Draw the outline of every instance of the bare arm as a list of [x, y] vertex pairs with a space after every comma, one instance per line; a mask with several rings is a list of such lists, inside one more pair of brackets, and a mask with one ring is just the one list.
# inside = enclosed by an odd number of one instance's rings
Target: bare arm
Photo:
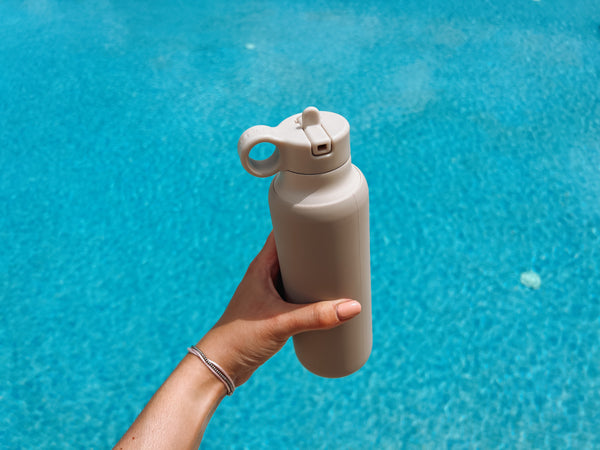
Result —
[[[246, 382], [255, 370], [283, 347], [289, 337], [303, 331], [332, 328], [356, 316], [360, 311], [360, 303], [345, 299], [319, 302], [305, 305], [297, 305], [285, 302], [280, 296], [275, 286], [279, 270], [274, 238], [270, 235], [264, 247], [251, 264], [222, 316], [212, 329], [196, 344], [210, 359], [218, 363], [232, 378], [237, 387]], [[130, 428], [116, 445], [116, 449], [147, 448], [198, 448], [204, 431], [211, 417], [226, 393], [225, 385], [195, 356], [187, 354], [155, 394]]]

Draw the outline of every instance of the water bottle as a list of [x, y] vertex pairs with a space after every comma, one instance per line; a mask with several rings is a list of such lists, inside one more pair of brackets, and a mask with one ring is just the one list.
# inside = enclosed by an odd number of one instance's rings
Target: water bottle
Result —
[[[362, 310], [360, 314], [342, 325], [330, 330], [309, 331], [294, 336], [294, 346], [298, 359], [310, 371], [320, 376], [334, 378], [346, 376], [362, 367], [370, 355], [372, 344], [368, 186], [365, 177], [358, 168], [351, 163], [349, 131], [350, 127], [345, 118], [335, 113], [320, 111], [310, 106], [300, 114], [289, 117], [275, 127], [259, 125], [246, 130], [239, 139], [238, 150], [242, 165], [249, 173], [258, 177], [268, 177], [276, 174], [270, 186], [268, 199], [281, 273], [285, 300], [294, 303], [304, 303], [342, 298], [351, 298], [361, 303]], [[253, 159], [249, 155], [253, 147], [264, 142], [275, 144], [275, 148], [270, 157], [262, 160]]]

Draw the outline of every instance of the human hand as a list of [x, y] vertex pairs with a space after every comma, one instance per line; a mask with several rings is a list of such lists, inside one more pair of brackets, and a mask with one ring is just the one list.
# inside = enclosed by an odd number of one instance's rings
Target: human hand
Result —
[[279, 266], [273, 234], [271, 233], [261, 251], [252, 262], [222, 316], [212, 329], [198, 342], [198, 347], [212, 360], [218, 363], [232, 378], [237, 387], [246, 382], [255, 370], [283, 347], [289, 337], [305, 331], [332, 328], [349, 320], [360, 313], [361, 305], [357, 301], [345, 299], [324, 301], [308, 304], [295, 304], [284, 301], [277, 290], [276, 285], [279, 275]]
[[[350, 319], [360, 313], [361, 305], [357, 301], [342, 299], [300, 305], [284, 302], [275, 287], [280, 274], [274, 238], [271, 233], [264, 247], [251, 264], [222, 316], [212, 329], [200, 341], [197, 346], [212, 360], [221, 366], [233, 380], [235, 387], [243, 384], [259, 366], [280, 350], [290, 336], [304, 331], [332, 328]], [[198, 448], [208, 422], [226, 392], [225, 387], [195, 356], [187, 355], [180, 363], [153, 396], [134, 422], [114, 448]]]

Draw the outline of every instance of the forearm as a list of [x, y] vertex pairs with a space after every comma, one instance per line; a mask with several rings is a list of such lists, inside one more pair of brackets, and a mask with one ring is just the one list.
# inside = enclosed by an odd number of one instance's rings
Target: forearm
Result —
[[188, 354], [154, 395], [127, 432], [116, 445], [115, 449], [152, 448], [166, 448], [197, 449], [209, 420], [225, 394], [225, 386], [206, 367], [196, 356]]

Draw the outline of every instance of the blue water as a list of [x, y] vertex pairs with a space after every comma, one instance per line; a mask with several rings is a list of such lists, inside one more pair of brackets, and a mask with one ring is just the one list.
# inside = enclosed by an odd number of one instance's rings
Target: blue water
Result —
[[[105, 448], [114, 444], [186, 351], [219, 317], [248, 265], [271, 229], [266, 199], [269, 180], [254, 179], [241, 168], [235, 147], [241, 131], [255, 124], [273, 125], [310, 105], [344, 115], [351, 124], [353, 160], [365, 174], [370, 184], [374, 347], [369, 363], [356, 374], [341, 380], [324, 380], [302, 369], [289, 344], [221, 405], [205, 432], [204, 448], [600, 448], [600, 5], [596, 0], [422, 1], [259, 1], [255, 2], [3, 0], [0, 7], [0, 443], [7, 448]], [[521, 272], [538, 272], [542, 284], [536, 291], [520, 283]]]

